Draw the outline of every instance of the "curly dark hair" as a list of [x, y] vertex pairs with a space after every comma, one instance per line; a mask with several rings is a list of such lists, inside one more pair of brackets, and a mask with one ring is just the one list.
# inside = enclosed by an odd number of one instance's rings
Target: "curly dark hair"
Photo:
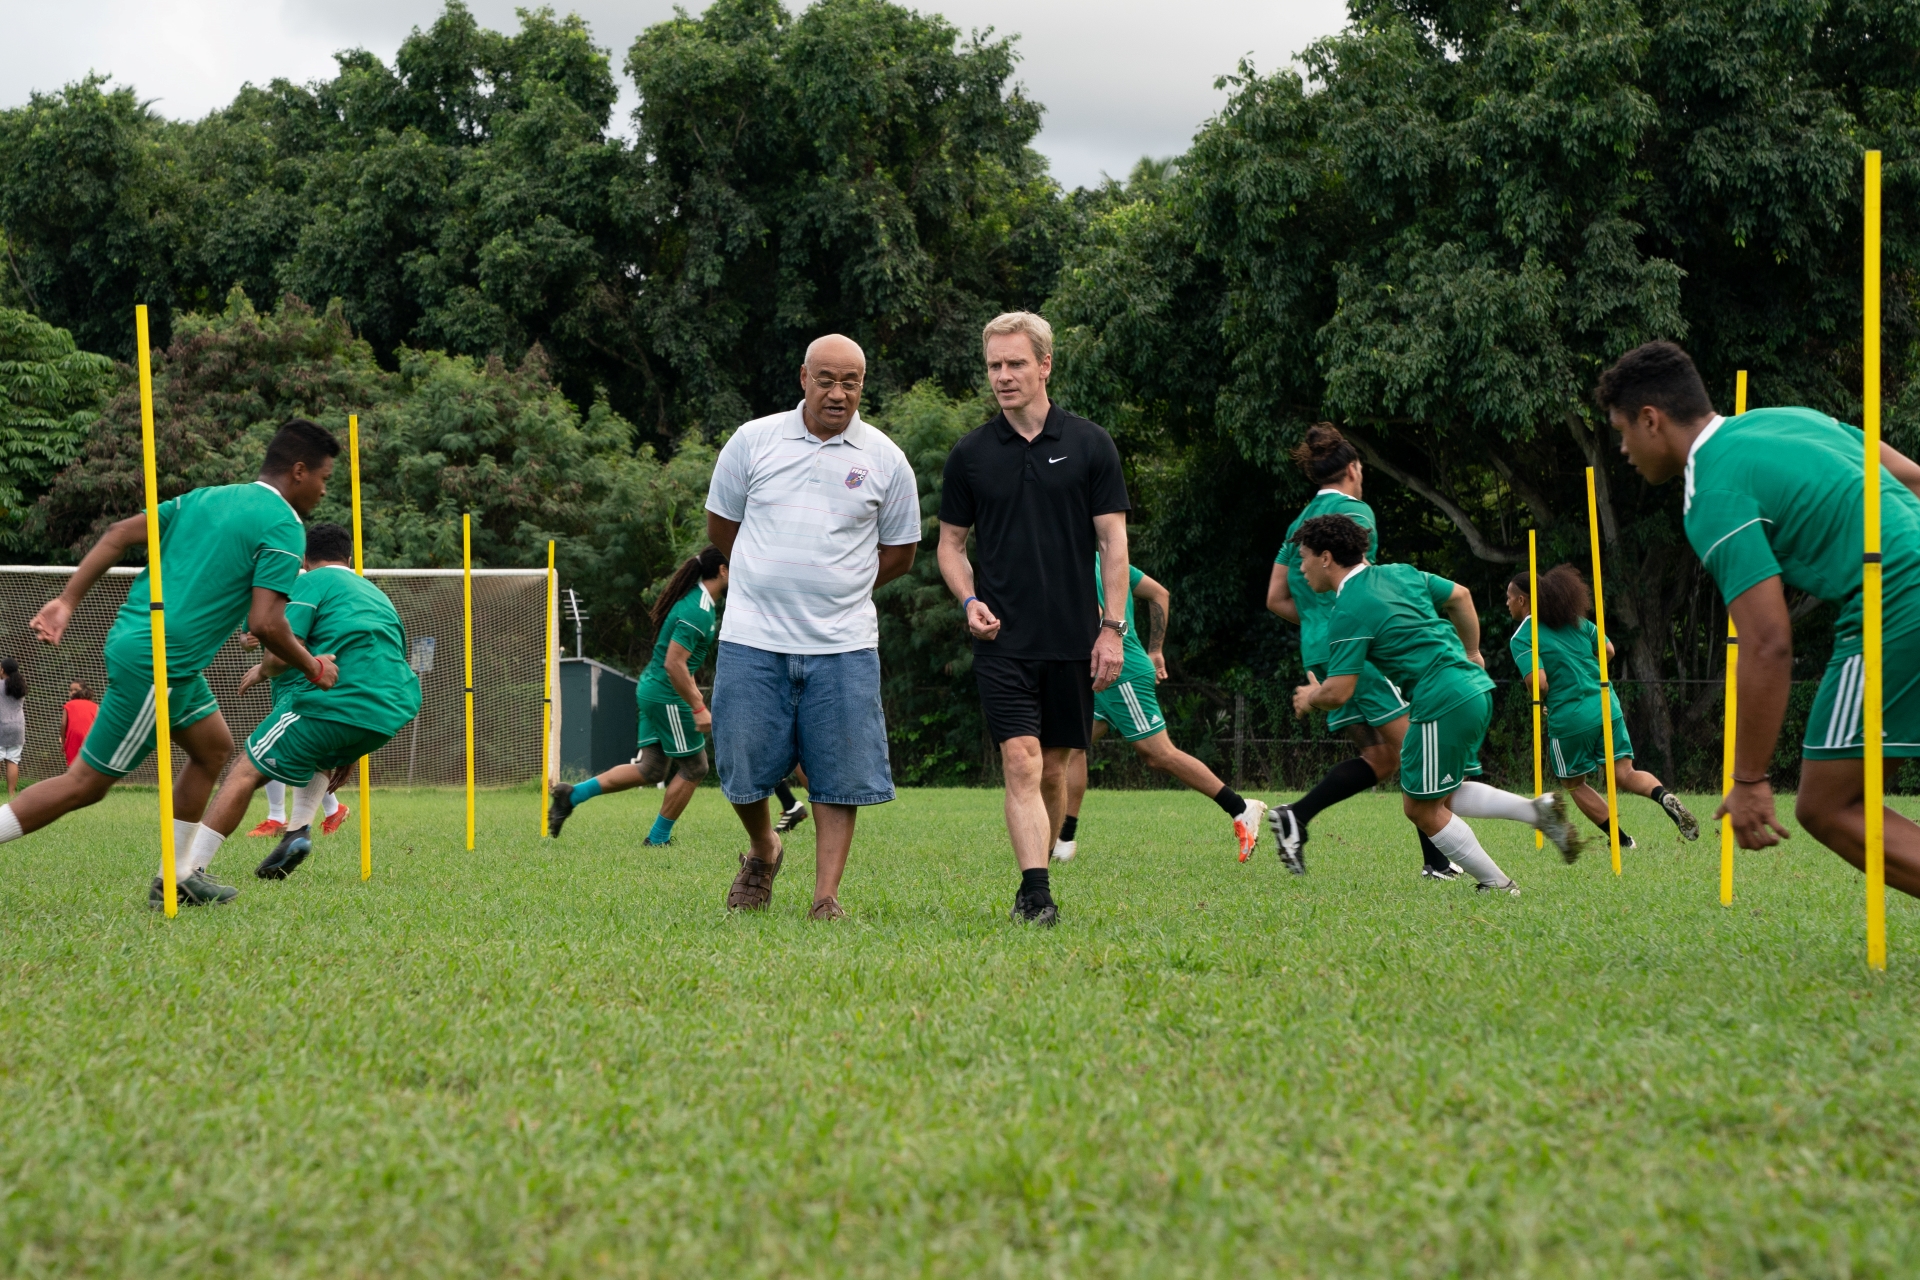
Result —
[[1361, 460], [1358, 451], [1331, 422], [1320, 422], [1308, 428], [1301, 443], [1290, 451], [1290, 458], [1314, 483], [1324, 485], [1341, 476], [1352, 463]]
[[[1538, 617], [1543, 628], [1557, 630], [1575, 625], [1581, 619], [1590, 616], [1592, 607], [1591, 590], [1580, 572], [1574, 565], [1563, 563], [1539, 575]], [[1515, 574], [1509, 584], [1523, 596], [1530, 596], [1528, 574]]]
[[1593, 399], [1603, 412], [1618, 410], [1632, 418], [1643, 406], [1652, 405], [1679, 422], [1693, 422], [1712, 414], [1712, 401], [1690, 355], [1676, 343], [1654, 340], [1625, 353], [1601, 375]]
[[1367, 531], [1349, 517], [1338, 515], [1320, 515], [1312, 518], [1303, 523], [1293, 540], [1303, 549], [1317, 554], [1321, 552], [1330, 552], [1335, 562], [1343, 567], [1350, 567], [1364, 560], [1370, 540]]

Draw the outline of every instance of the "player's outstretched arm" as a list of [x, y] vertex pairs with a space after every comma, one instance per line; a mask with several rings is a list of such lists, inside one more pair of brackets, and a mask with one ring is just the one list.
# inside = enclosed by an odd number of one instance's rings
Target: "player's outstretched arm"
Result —
[[1135, 585], [1133, 592], [1135, 598], [1143, 605], [1148, 621], [1142, 643], [1155, 668], [1157, 681], [1166, 679], [1166, 668], [1163, 654], [1164, 642], [1170, 610], [1170, 591], [1151, 577], [1143, 575]]
[[312, 655], [294, 635], [284, 615], [288, 597], [271, 589], [255, 586], [252, 591], [248, 628], [268, 653], [284, 662], [288, 668], [299, 671], [321, 689], [330, 689], [338, 678], [338, 669], [330, 657]]
[[58, 644], [74, 612], [94, 583], [119, 561], [126, 551], [144, 541], [146, 518], [143, 512], [112, 524], [83, 559], [63, 591], [40, 609], [29, 625], [35, 634], [46, 644]]
[[1739, 658], [1736, 679], [1737, 715], [1733, 788], [1715, 816], [1731, 815], [1737, 844], [1746, 850], [1773, 846], [1789, 834], [1777, 819], [1767, 771], [1783, 724], [1789, 693], [1792, 662], [1792, 624], [1780, 576], [1775, 575], [1751, 587], [1730, 603], [1729, 609], [1739, 634]]
[[1272, 569], [1266, 599], [1266, 606], [1269, 612], [1297, 626], [1301, 623], [1298, 607], [1291, 593], [1291, 584], [1288, 566], [1276, 564]]
[[969, 633], [979, 639], [990, 641], [998, 637], [1001, 622], [986, 605], [975, 596], [974, 573], [966, 551], [968, 527], [949, 523], [943, 520], [940, 524], [940, 533], [936, 554], [943, 580], [958, 601], [963, 602]]
[[1485, 664], [1480, 652], [1480, 626], [1476, 607], [1470, 592], [1465, 586], [1456, 584], [1443, 608], [1459, 636], [1469, 659], [1484, 668]]
[[1918, 496], [1920, 496], [1920, 464], [1902, 454], [1887, 443], [1883, 441], [1881, 445], [1881, 457], [1882, 463], [1893, 477]]

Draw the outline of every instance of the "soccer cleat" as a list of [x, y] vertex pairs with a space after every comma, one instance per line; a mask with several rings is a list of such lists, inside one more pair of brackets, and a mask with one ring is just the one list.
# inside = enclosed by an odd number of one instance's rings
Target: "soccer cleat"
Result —
[[[178, 906], [219, 905], [238, 897], [239, 889], [215, 881], [202, 869], [176, 882], [176, 896]], [[153, 909], [164, 909], [164, 882], [161, 876], [156, 875], [151, 882], [148, 904]]]
[[834, 897], [828, 897], [815, 902], [808, 913], [808, 919], [812, 921], [835, 921], [847, 919], [847, 914]]
[[773, 882], [784, 861], [783, 848], [774, 861], [769, 863], [752, 856], [751, 852], [740, 855], [740, 869], [730, 887], [726, 902], [729, 911], [766, 909], [770, 905]]
[[774, 832], [783, 834], [793, 830], [806, 821], [809, 813], [804, 803], [796, 802], [791, 808], [783, 810], [774, 825]]
[[1514, 879], [1508, 878], [1504, 883], [1495, 885], [1478, 884], [1474, 887], [1477, 893], [1505, 894], [1511, 896], [1519, 896], [1521, 891]]
[[1281, 804], [1268, 809], [1266, 815], [1267, 822], [1275, 837], [1280, 859], [1290, 873], [1297, 875], [1305, 875], [1304, 846], [1308, 839], [1307, 829], [1298, 819], [1291, 805]]
[[277, 837], [285, 831], [286, 825], [284, 821], [269, 818], [264, 820], [248, 833], [249, 837]]
[[663, 848], [668, 847], [674, 842], [670, 839], [657, 842], [649, 838], [642, 841], [643, 848]]
[[1441, 881], [1450, 881], [1456, 879], [1463, 873], [1463, 869], [1456, 863], [1449, 861], [1446, 870], [1422, 864], [1420, 875], [1424, 878], [1429, 878]]
[[331, 835], [337, 832], [350, 815], [351, 811], [347, 804], [341, 803], [337, 806], [335, 813], [323, 819], [321, 835]]
[[1058, 862], [1067, 862], [1072, 860], [1076, 854], [1077, 841], [1069, 840], [1057, 840], [1050, 853], [1051, 860]]
[[265, 880], [284, 880], [308, 857], [312, 850], [311, 826], [287, 831], [266, 858], [256, 867], [255, 876]]
[[1686, 808], [1675, 794], [1669, 791], [1661, 799], [1661, 806], [1677, 826], [1683, 839], [1690, 841], [1698, 841], [1700, 834], [1699, 822]]
[[548, 833], [550, 837], [556, 837], [560, 834], [563, 824], [570, 815], [574, 807], [571, 797], [572, 786], [563, 784], [551, 788], [548, 821]]
[[1258, 844], [1261, 820], [1269, 808], [1264, 801], [1248, 798], [1241, 814], [1234, 819], [1234, 830], [1238, 843], [1238, 858], [1243, 864], [1251, 857]]
[[1581, 836], [1568, 817], [1564, 797], [1558, 792], [1546, 792], [1532, 801], [1536, 811], [1535, 826], [1558, 851], [1567, 865], [1576, 862], [1580, 854]]
[[1017, 896], [1010, 914], [1010, 921], [1019, 924], [1026, 924], [1044, 928], [1051, 928], [1057, 923], [1058, 915], [1057, 905], [1050, 900], [1043, 903], [1033, 903]]

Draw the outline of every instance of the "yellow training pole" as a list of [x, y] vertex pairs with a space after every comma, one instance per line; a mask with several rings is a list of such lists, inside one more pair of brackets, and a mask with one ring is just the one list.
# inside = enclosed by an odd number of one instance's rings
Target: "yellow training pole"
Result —
[[[1738, 650], [1737, 629], [1729, 612], [1724, 680], [1723, 785], [1723, 801], [1730, 796], [1733, 784], [1737, 718], [1737, 678]], [[1734, 859], [1735, 843], [1731, 817], [1726, 815], [1721, 821], [1720, 899], [1723, 906], [1731, 906], [1733, 899]], [[1745, 413], [1748, 393], [1748, 375], [1746, 369], [1737, 372], [1735, 403], [1735, 416]]]
[[1863, 762], [1868, 967], [1878, 970], [1887, 968], [1884, 867], [1881, 507], [1880, 503], [1881, 391], [1881, 152], [1867, 151], [1865, 176], [1864, 365], [1863, 429], [1864, 433], [1864, 534], [1862, 604], [1863, 643]]
[[136, 305], [137, 354], [141, 407], [143, 460], [149, 576], [159, 815], [165, 916], [176, 917], [178, 906], [170, 736], [169, 692], [162, 583], [161, 533], [159, 524], [155, 432], [147, 307]]
[[552, 724], [555, 621], [557, 606], [557, 580], [555, 572], [555, 541], [549, 540], [547, 573], [548, 585], [547, 604], [542, 745], [541, 754], [539, 836], [547, 837], [550, 797], [551, 762], [550, 757]]
[[[1538, 630], [1539, 626], [1538, 602], [1537, 531], [1529, 530], [1529, 593], [1531, 653], [1532, 663], [1531, 693], [1532, 707], [1534, 795], [1544, 794], [1542, 720], [1542, 712], [1539, 681], [1540, 663]], [[1536, 849], [1542, 848], [1544, 844], [1543, 833], [1536, 829]]]
[[[364, 577], [364, 563], [362, 541], [362, 514], [357, 415], [349, 415], [350, 462], [354, 563], [355, 573]], [[369, 880], [372, 872], [371, 846], [369, 757], [363, 756], [358, 763], [360, 812], [359, 825], [362, 880]]]
[[463, 609], [465, 736], [466, 762], [466, 849], [472, 851], [475, 846], [474, 685], [473, 681], [472, 630], [471, 525], [470, 514], [463, 514]]
[[1603, 766], [1607, 782], [1607, 791], [1611, 864], [1616, 876], [1622, 872], [1617, 801], [1617, 788], [1613, 758], [1614, 740], [1611, 728], [1612, 708], [1604, 614], [1600, 539], [1595, 492], [1594, 468], [1588, 466], [1586, 474], [1593, 570], [1593, 579], [1600, 687], [1600, 708], [1602, 715], [1604, 753]]

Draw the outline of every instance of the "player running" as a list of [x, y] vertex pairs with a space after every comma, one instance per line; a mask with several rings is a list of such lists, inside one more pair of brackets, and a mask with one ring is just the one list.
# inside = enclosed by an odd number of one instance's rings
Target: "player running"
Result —
[[[1814, 837], [1856, 868], [1865, 866], [1861, 564], [1863, 537], [1864, 436], [1860, 430], [1807, 408], [1759, 408], [1730, 419], [1717, 415], [1690, 357], [1675, 344], [1659, 341], [1633, 349], [1602, 374], [1595, 396], [1636, 470], [1653, 485], [1683, 476], [1686, 536], [1724, 596], [1739, 636], [1734, 786], [1715, 816], [1729, 815], [1740, 848], [1772, 847], [1788, 835], [1777, 819], [1768, 773], [1787, 705], [1794, 650], [1787, 588], [1841, 605], [1831, 655], [1807, 723], [1795, 817]], [[1889, 774], [1901, 760], [1920, 755], [1920, 467], [1885, 443], [1881, 444], [1883, 628], [1884, 755]], [[1885, 883], [1920, 897], [1920, 826], [1888, 807], [1884, 817]]]
[[[1322, 515], [1345, 515], [1368, 533], [1367, 560], [1377, 558], [1376, 520], [1371, 507], [1362, 500], [1364, 474], [1358, 452], [1331, 423], [1320, 423], [1310, 427], [1290, 457], [1320, 489], [1288, 529], [1272, 570], [1267, 598], [1268, 611], [1300, 627], [1301, 659], [1314, 680], [1324, 679], [1328, 660], [1327, 621], [1334, 599], [1314, 592], [1302, 578], [1297, 534], [1306, 521]], [[1409, 707], [1400, 690], [1370, 663], [1361, 673], [1352, 698], [1328, 714], [1328, 730], [1348, 738], [1361, 753], [1335, 766], [1305, 795], [1293, 803], [1274, 806], [1267, 815], [1282, 861], [1294, 874], [1305, 874], [1304, 852], [1311, 820], [1325, 809], [1393, 778], [1398, 772]], [[1424, 877], [1445, 880], [1456, 878], [1461, 872], [1421, 833]]]
[[[301, 671], [321, 689], [331, 688], [338, 674], [334, 661], [311, 654], [291, 631], [285, 610], [300, 570], [306, 540], [302, 520], [322, 499], [340, 447], [331, 434], [310, 421], [295, 418], [282, 425], [269, 443], [257, 482], [192, 490], [159, 505], [172, 738], [188, 759], [173, 788], [178, 902], [189, 905], [227, 902], [238, 893], [193, 862], [195, 839], [213, 785], [233, 752], [233, 739], [202, 672], [243, 621], [272, 655]], [[46, 826], [69, 812], [94, 804], [153, 751], [156, 740], [149, 575], [144, 568], [134, 581], [103, 646], [108, 685], [79, 757], [61, 777], [37, 784], [0, 811], [0, 844]], [[40, 609], [30, 625], [43, 642], [57, 645], [87, 591], [129, 549], [144, 545], [146, 516], [135, 515], [111, 525], [82, 561], [63, 592]], [[155, 876], [149, 894], [150, 906], [163, 906], [162, 879]]]
[[321, 523], [308, 532], [304, 572], [294, 585], [286, 619], [296, 637], [338, 661], [339, 679], [323, 690], [269, 653], [241, 678], [241, 693], [264, 679], [276, 684], [274, 709], [251, 734], [195, 839], [194, 865], [205, 868], [243, 819], [255, 790], [271, 779], [295, 788], [287, 830], [254, 872], [259, 879], [285, 880], [312, 850], [311, 825], [324, 797], [356, 761], [379, 750], [418, 713], [421, 699], [418, 679], [407, 662], [403, 624], [388, 595], [352, 570], [353, 536], [341, 524]]
[[[1152, 769], [1167, 773], [1215, 802], [1231, 820], [1242, 862], [1257, 845], [1265, 802], [1241, 798], [1202, 762], [1173, 745], [1160, 710], [1154, 685], [1166, 676], [1163, 648], [1170, 600], [1168, 589], [1129, 564], [1130, 593], [1127, 602], [1121, 674], [1113, 684], [1094, 694], [1093, 740], [1112, 730], [1129, 742]], [[1078, 815], [1087, 787], [1087, 751], [1075, 748], [1064, 763], [1066, 794], [1065, 816], [1050, 854], [1054, 861], [1068, 861], [1075, 855]], [[1150, 622], [1149, 638], [1143, 645], [1135, 620], [1135, 600], [1145, 601]], [[1093, 566], [1099, 607], [1105, 606], [1098, 553]]]
[[[1586, 780], [1601, 774], [1606, 743], [1599, 713], [1600, 678], [1590, 589], [1574, 566], [1564, 563], [1539, 576], [1540, 660], [1539, 692], [1545, 698], [1549, 733], [1548, 762], [1577, 806], [1605, 835], [1609, 828], [1606, 800]], [[1673, 821], [1686, 841], [1699, 839], [1698, 821], [1654, 774], [1634, 767], [1632, 742], [1617, 698], [1612, 703], [1613, 772], [1618, 789], [1654, 800]], [[1506, 601], [1510, 616], [1521, 621], [1509, 641], [1510, 652], [1524, 681], [1532, 671], [1532, 627], [1528, 574], [1518, 574], [1509, 581]], [[1619, 837], [1622, 850], [1637, 847], [1623, 828]], [[1608, 641], [1608, 657], [1614, 658], [1614, 645]]]
[[[1369, 661], [1413, 698], [1400, 775], [1404, 812], [1442, 853], [1476, 879], [1479, 890], [1518, 894], [1518, 886], [1487, 855], [1463, 817], [1499, 817], [1540, 829], [1569, 863], [1578, 857], [1579, 836], [1566, 817], [1563, 800], [1550, 792], [1530, 800], [1472, 780], [1481, 771], [1477, 755], [1491, 720], [1493, 684], [1479, 655], [1479, 622], [1467, 589], [1408, 565], [1371, 565], [1364, 560], [1369, 534], [1348, 517], [1327, 514], [1307, 521], [1297, 533], [1303, 574], [1313, 590], [1336, 594], [1328, 620], [1329, 664], [1325, 683], [1312, 676], [1295, 691], [1295, 710], [1338, 708], [1351, 699]], [[1451, 627], [1435, 609], [1446, 609]]]
[[717, 601], [725, 594], [728, 578], [728, 558], [711, 544], [680, 566], [655, 602], [651, 613], [658, 634], [653, 654], [638, 683], [639, 732], [637, 757], [586, 781], [552, 788], [549, 815], [549, 833], [558, 836], [566, 819], [580, 805], [597, 796], [653, 784], [665, 777], [670, 763], [676, 768], [644, 846], [657, 847], [669, 844], [674, 826], [709, 769], [705, 735], [711, 731], [711, 714], [693, 678], [713, 644], [718, 625]]

